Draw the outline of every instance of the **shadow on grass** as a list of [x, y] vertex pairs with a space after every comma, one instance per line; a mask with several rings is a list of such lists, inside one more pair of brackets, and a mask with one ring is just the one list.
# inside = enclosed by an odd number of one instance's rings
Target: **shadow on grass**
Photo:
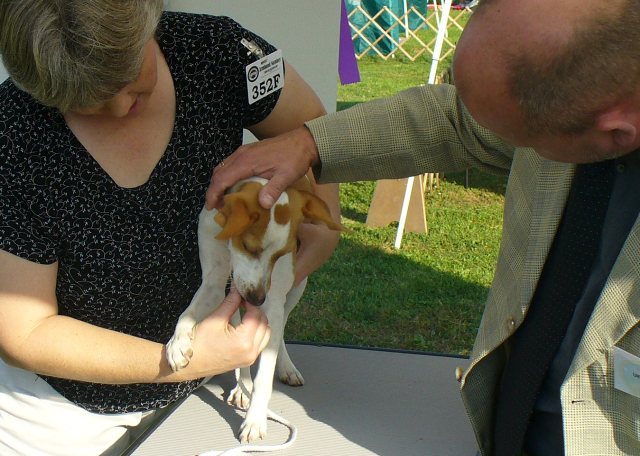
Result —
[[[288, 339], [321, 343], [332, 343], [372, 347], [395, 348], [455, 354], [468, 355], [473, 343], [489, 288], [412, 260], [403, 251], [387, 250], [382, 247], [366, 245], [358, 239], [358, 232], [349, 237], [343, 237], [332, 258], [311, 276], [303, 299], [291, 316], [286, 333]], [[372, 241], [387, 246], [394, 242], [389, 238], [389, 231], [375, 230], [374, 236], [368, 229], [367, 239], [380, 235]]]
[[376, 183], [373, 181], [361, 181], [340, 185], [340, 195], [342, 215], [351, 220], [364, 224], [366, 220], [371, 202]]
[[344, 102], [338, 101], [336, 104], [336, 109], [337, 111], [341, 111], [349, 108], [360, 103], [361, 102], [356, 101], [352, 101]]
[[367, 213], [355, 209], [354, 207], [350, 206], [344, 207], [343, 205], [342, 210], [342, 215], [347, 218], [354, 221], [364, 224], [366, 223]]
[[[366, 223], [368, 213], [376, 183], [375, 181], [362, 181], [340, 185], [341, 199], [341, 208], [343, 216], [358, 223]], [[495, 175], [482, 172], [476, 169], [469, 169], [469, 190], [483, 190], [497, 195], [504, 196], [507, 182], [507, 175]], [[465, 187], [465, 172], [447, 173], [440, 178], [441, 186], [447, 181], [447, 185], [453, 183], [460, 187]], [[452, 204], [459, 204], [459, 201], [467, 196], [472, 199], [472, 193], [466, 194], [464, 189], [449, 186], [445, 194], [452, 193], [455, 197]], [[425, 195], [425, 201], [429, 204], [431, 196], [428, 191]], [[441, 204], [447, 204], [447, 197], [445, 196]], [[436, 187], [435, 191], [440, 192]]]
[[[486, 173], [474, 168], [470, 168], [468, 178], [468, 187], [471, 188], [483, 189], [499, 195], [504, 195], [505, 193], [508, 176], [506, 175], [499, 175]], [[466, 186], [466, 179], [465, 172], [457, 172], [455, 173], [447, 173], [443, 176], [447, 181], [455, 183], [462, 186]]]

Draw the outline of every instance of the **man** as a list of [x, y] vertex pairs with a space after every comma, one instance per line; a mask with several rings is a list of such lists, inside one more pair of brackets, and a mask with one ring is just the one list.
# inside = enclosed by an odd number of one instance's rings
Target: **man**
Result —
[[511, 173], [506, 194], [502, 245], [494, 280], [468, 368], [459, 377], [463, 397], [482, 455], [602, 455], [640, 454], [640, 223], [635, 223], [640, 209], [640, 2], [636, 0], [567, 0], [559, 3], [551, 0], [482, 0], [458, 43], [454, 66], [455, 87], [443, 85], [411, 89], [386, 100], [375, 101], [307, 123], [306, 128], [240, 149], [215, 170], [208, 194], [209, 205], [218, 205], [222, 191], [241, 178], [255, 174], [272, 179], [261, 195], [262, 205], [269, 207], [282, 189], [312, 166], [320, 182], [338, 182], [399, 177], [475, 166], [486, 171]]

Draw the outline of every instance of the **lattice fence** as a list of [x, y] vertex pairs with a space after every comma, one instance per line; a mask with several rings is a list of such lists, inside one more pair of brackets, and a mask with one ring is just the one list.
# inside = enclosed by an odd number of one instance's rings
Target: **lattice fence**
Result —
[[[373, 54], [385, 60], [394, 58], [401, 54], [413, 62], [426, 52], [429, 57], [433, 56], [436, 33], [441, 15], [441, 5], [429, 9], [427, 13], [418, 10], [413, 6], [407, 9], [405, 13], [399, 16], [386, 6], [373, 15], [358, 4], [349, 14], [350, 24], [353, 40], [361, 39], [366, 47], [361, 46], [356, 56], [359, 59], [368, 54]], [[461, 31], [468, 16], [471, 12], [470, 8], [450, 10], [450, 15], [447, 25], [447, 31], [455, 27]], [[443, 45], [440, 57], [441, 61], [454, 52], [456, 44], [450, 40], [447, 32]], [[367, 21], [361, 26], [355, 26], [352, 19], [355, 14], [362, 14]], [[386, 29], [380, 24], [379, 18], [383, 15], [387, 15], [384, 20], [392, 24]], [[380, 45], [385, 40], [391, 44], [393, 49], [389, 52]], [[408, 21], [420, 23], [414, 30], [407, 26]], [[420, 33], [425, 28], [434, 32], [430, 34]], [[395, 37], [394, 29], [398, 29], [400, 37]], [[378, 38], [372, 39], [370, 31]]]

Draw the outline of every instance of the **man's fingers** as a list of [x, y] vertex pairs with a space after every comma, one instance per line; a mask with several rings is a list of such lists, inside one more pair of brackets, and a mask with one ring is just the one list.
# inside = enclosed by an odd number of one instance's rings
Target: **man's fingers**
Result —
[[211, 181], [206, 193], [206, 200], [205, 204], [207, 209], [211, 211], [214, 207], [219, 208], [221, 205], [225, 191], [230, 187], [238, 180], [242, 179], [243, 177], [234, 178], [234, 174], [237, 174], [240, 170], [229, 166], [226, 162], [224, 166], [218, 165], [214, 170], [212, 176]]
[[286, 189], [288, 184], [281, 174], [274, 174], [274, 176], [264, 185], [259, 194], [259, 201], [261, 206], [266, 209], [270, 209], [281, 195]]
[[240, 180], [250, 177], [254, 175], [253, 164], [251, 159], [247, 160], [244, 156], [251, 145], [245, 145], [240, 147], [232, 154], [222, 161], [214, 168], [209, 186], [206, 193], [206, 200], [205, 205], [210, 211], [213, 207], [220, 208], [225, 191]]
[[305, 174], [310, 167], [319, 161], [317, 148], [312, 135], [306, 127], [301, 127], [282, 135], [241, 146], [232, 154], [216, 166], [213, 172], [210, 185], [206, 193], [206, 206], [208, 210], [221, 207], [225, 191], [240, 180], [255, 176], [266, 178], [270, 181], [260, 193], [260, 204], [265, 208], [271, 208], [280, 195], [287, 187]]

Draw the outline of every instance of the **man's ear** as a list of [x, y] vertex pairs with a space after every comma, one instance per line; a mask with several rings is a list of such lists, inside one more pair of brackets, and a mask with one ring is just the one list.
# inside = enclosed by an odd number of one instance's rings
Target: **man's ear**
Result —
[[597, 117], [595, 125], [603, 144], [609, 154], [625, 154], [640, 148], [640, 113], [616, 107], [602, 113]]

